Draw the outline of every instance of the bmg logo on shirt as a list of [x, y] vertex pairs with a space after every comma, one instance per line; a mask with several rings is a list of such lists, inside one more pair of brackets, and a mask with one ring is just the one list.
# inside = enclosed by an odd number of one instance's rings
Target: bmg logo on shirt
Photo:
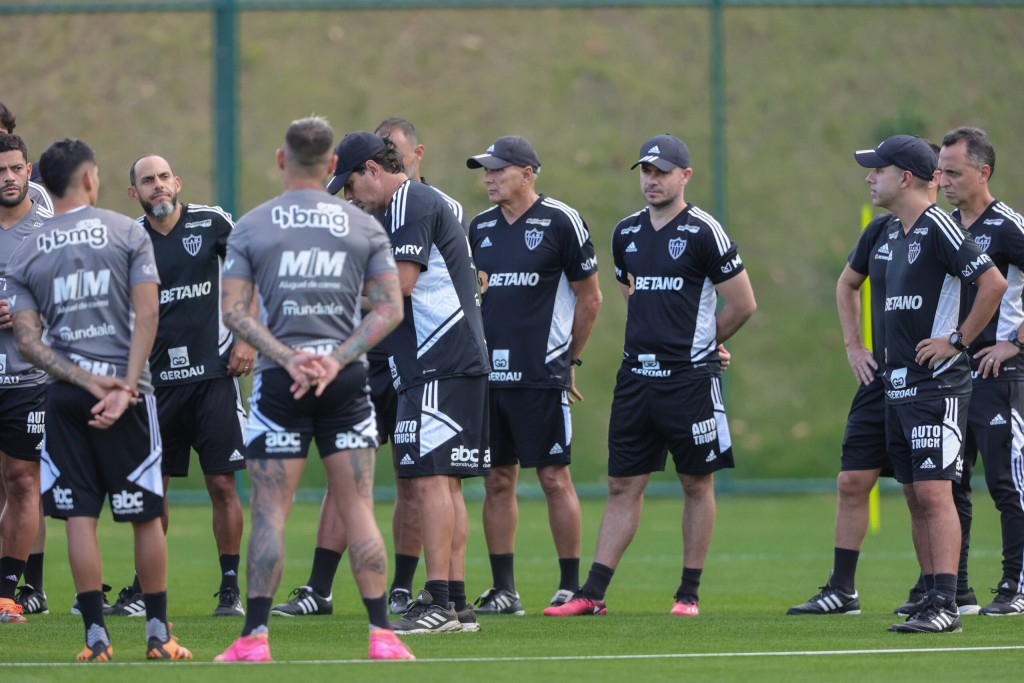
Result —
[[180, 368], [189, 367], [190, 363], [187, 346], [168, 348], [168, 354], [171, 368]]

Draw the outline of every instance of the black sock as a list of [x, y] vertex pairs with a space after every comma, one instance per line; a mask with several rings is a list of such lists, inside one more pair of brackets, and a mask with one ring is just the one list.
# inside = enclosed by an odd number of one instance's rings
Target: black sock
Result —
[[146, 611], [146, 632], [147, 640], [154, 637], [162, 643], [170, 639], [167, 615], [167, 592], [163, 591], [158, 593], [143, 593], [143, 599]]
[[934, 591], [942, 600], [947, 606], [955, 604], [957, 584], [957, 578], [955, 574], [934, 574]]
[[240, 561], [240, 555], [234, 554], [225, 554], [219, 556], [219, 561], [222, 572], [220, 590], [232, 589], [238, 592], [238, 573]]
[[489, 558], [492, 571], [493, 583], [494, 588], [515, 593], [514, 566], [514, 554], [490, 554]]
[[362, 600], [367, 611], [369, 621], [371, 625], [379, 628], [391, 629], [390, 621], [387, 615], [387, 602], [386, 595], [382, 595], [378, 598], [363, 598]]
[[930, 574], [928, 575], [922, 575], [921, 579], [923, 583], [924, 590], [927, 592], [935, 588], [935, 574]]
[[44, 578], [43, 575], [44, 553], [37, 553], [35, 554], [30, 554], [26, 563], [24, 571], [24, 577], [26, 584], [30, 585], [39, 592], [44, 592], [43, 582]]
[[463, 610], [467, 605], [467, 599], [465, 587], [465, 581], [448, 581], [449, 593], [449, 601], [454, 604], [454, 608], [457, 612]]
[[833, 572], [828, 582], [833, 587], [844, 593], [852, 595], [855, 591], [855, 577], [860, 551], [836, 547], [834, 547], [834, 556]]
[[325, 598], [331, 595], [333, 583], [342, 555], [332, 550], [321, 547], [315, 547], [313, 562], [308, 585], [319, 595]]
[[559, 589], [574, 592], [579, 591], [579, 571], [580, 559], [578, 558], [559, 558], [560, 578]]
[[250, 635], [255, 629], [262, 627], [266, 629], [271, 609], [272, 597], [249, 597], [246, 601], [246, 612], [245, 623], [241, 635], [246, 636]]
[[684, 567], [682, 572], [681, 583], [675, 595], [676, 600], [686, 597], [697, 599], [699, 598], [699, 588], [702, 571], [702, 568], [690, 568]]
[[447, 609], [450, 600], [449, 595], [449, 585], [447, 580], [428, 581], [425, 584], [425, 589], [431, 596], [433, 601], [432, 604], [439, 606], [443, 609]]
[[602, 564], [594, 562], [590, 568], [587, 580], [581, 590], [587, 596], [597, 600], [602, 600], [606, 593], [609, 584], [614, 574], [615, 570]]
[[405, 590], [411, 594], [413, 583], [419, 560], [419, 556], [413, 556], [402, 554], [395, 552], [395, 559], [394, 577], [391, 587], [392, 590], [399, 588]]
[[927, 587], [925, 586], [925, 582], [923, 574], [919, 574], [919, 576], [915, 584], [911, 590], [917, 592], [927, 592]]
[[99, 591], [89, 591], [77, 594], [77, 600], [85, 628], [85, 641], [90, 648], [94, 648], [97, 643], [102, 642], [106, 645], [110, 645], [110, 638], [105, 626], [103, 611], [103, 593]]
[[137, 575], [137, 571], [134, 576], [134, 579], [131, 585], [131, 589], [133, 592], [141, 594], [142, 592], [141, 586], [138, 574]]
[[25, 567], [25, 561], [9, 556], [0, 557], [0, 598], [5, 598], [14, 599], [18, 584]]

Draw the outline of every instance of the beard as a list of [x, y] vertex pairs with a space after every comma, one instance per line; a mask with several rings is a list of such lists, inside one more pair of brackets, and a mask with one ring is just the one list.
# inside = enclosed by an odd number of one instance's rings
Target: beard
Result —
[[6, 195], [0, 193], [0, 206], [9, 207], [15, 207], [20, 205], [24, 200], [27, 194], [28, 188], [27, 182], [25, 185], [20, 188], [20, 191], [16, 197], [10, 198]]
[[145, 213], [149, 216], [156, 218], [163, 218], [172, 214], [175, 210], [178, 204], [176, 195], [170, 201], [166, 201], [156, 205], [140, 199], [140, 203]]

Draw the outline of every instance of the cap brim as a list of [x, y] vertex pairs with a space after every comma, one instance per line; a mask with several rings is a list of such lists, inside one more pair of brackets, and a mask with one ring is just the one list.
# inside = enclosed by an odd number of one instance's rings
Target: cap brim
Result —
[[512, 163], [489, 154], [476, 155], [466, 160], [466, 164], [468, 168], [473, 169], [484, 168], [492, 170], [500, 169], [512, 165]]
[[329, 182], [326, 189], [329, 194], [335, 195], [342, 190], [351, 174], [350, 170], [339, 175], [335, 175]]
[[871, 169], [880, 168], [891, 165], [891, 162], [886, 161], [878, 154], [876, 150], [871, 149], [869, 150], [859, 150], [854, 153], [855, 159], [862, 167]]
[[631, 170], [643, 164], [650, 164], [654, 166], [662, 172], [670, 172], [674, 169], [680, 166], [659, 157], [644, 157], [633, 164], [630, 168]]

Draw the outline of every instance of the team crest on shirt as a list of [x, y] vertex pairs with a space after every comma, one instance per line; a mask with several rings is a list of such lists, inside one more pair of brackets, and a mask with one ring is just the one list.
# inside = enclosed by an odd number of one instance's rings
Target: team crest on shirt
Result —
[[183, 245], [185, 249], [191, 256], [195, 257], [200, 250], [202, 243], [202, 234], [192, 234], [182, 239]]
[[678, 237], [669, 241], [668, 246], [670, 256], [676, 261], [684, 252], [687, 244], [687, 240]]
[[532, 229], [525, 232], [524, 234], [526, 246], [532, 251], [541, 243], [543, 236], [543, 231], [535, 229]]
[[992, 239], [991, 235], [978, 235], [973, 237], [975, 241], [981, 250], [986, 252], [990, 245]]
[[909, 245], [908, 252], [908, 262], [911, 264], [915, 262], [921, 252], [921, 242], [914, 242]]

